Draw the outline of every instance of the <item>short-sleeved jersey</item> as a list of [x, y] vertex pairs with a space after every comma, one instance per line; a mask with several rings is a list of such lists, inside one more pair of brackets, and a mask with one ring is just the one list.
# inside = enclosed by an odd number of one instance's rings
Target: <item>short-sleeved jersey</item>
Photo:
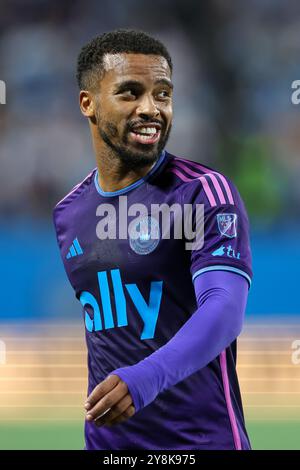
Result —
[[[252, 278], [247, 216], [243, 203], [235, 186], [223, 175], [198, 163], [174, 156], [164, 151], [152, 169], [145, 177], [118, 191], [104, 193], [99, 185], [97, 168], [93, 171], [66, 196], [54, 209], [54, 220], [60, 252], [68, 278], [82, 307], [88, 353], [88, 394], [115, 369], [132, 365], [147, 357], [171, 339], [197, 309], [193, 280], [206, 271], [219, 270], [230, 271], [242, 276], [250, 283]], [[86, 449], [248, 449], [250, 445], [245, 427], [240, 393], [236, 370], [236, 340], [227, 349], [206, 366], [169, 389], [159, 394], [156, 399], [126, 422], [113, 427], [97, 427], [92, 423], [85, 423]], [[185, 207], [192, 212], [191, 226], [196, 234], [202, 229], [196, 220], [197, 207], [203, 208], [204, 232], [202, 242], [187, 248], [189, 230], [179, 229], [187, 222], [176, 224]], [[163, 221], [162, 211], [157, 217], [157, 207], [171, 208], [175, 204], [179, 212], [170, 212], [170, 237]], [[147, 215], [142, 211], [147, 208]]]

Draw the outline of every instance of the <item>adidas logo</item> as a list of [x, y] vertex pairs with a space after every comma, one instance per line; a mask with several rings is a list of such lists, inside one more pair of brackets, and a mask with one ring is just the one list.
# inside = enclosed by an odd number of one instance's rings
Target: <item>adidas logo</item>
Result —
[[83, 253], [83, 251], [81, 247], [77, 238], [75, 239], [74, 239], [72, 244], [70, 247], [68, 252], [66, 256], [66, 259], [69, 259], [76, 256], [84, 254]]
[[238, 252], [236, 253], [234, 249], [233, 249], [231, 245], [227, 246], [222, 245], [222, 246], [211, 253], [213, 257], [214, 256], [226, 256], [230, 258], [240, 259], [240, 252]]

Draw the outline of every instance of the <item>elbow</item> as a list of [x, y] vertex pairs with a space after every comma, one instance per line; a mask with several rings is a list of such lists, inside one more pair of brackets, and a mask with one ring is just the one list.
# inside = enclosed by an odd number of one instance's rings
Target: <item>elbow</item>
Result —
[[243, 326], [243, 321], [239, 321], [241, 322], [236, 322], [233, 324], [229, 325], [228, 333], [229, 343], [229, 344], [238, 338], [239, 335], [241, 334]]
[[225, 300], [224, 297], [215, 307], [215, 312], [217, 313], [216, 318], [218, 322], [222, 321], [219, 324], [219, 330], [223, 339], [222, 342], [226, 342], [226, 347], [234, 341], [241, 333], [243, 328], [245, 307], [242, 303], [233, 298], [228, 296]]
[[241, 334], [243, 327], [245, 310], [244, 306], [237, 302], [233, 300], [231, 300], [226, 307], [226, 311], [230, 313], [228, 314], [227, 329], [227, 333], [229, 341], [229, 344], [237, 338]]

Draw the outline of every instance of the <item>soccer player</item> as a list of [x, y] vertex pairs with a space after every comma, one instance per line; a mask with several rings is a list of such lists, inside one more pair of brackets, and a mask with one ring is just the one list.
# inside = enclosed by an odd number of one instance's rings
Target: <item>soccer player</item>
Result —
[[[98, 36], [82, 48], [78, 59], [77, 76], [80, 92], [80, 110], [89, 122], [97, 167], [55, 206], [54, 219], [59, 247], [68, 278], [82, 307], [88, 353], [88, 396], [86, 401], [85, 440], [87, 449], [121, 450], [126, 449], [251, 449], [245, 426], [236, 368], [236, 339], [241, 332], [249, 286], [252, 278], [247, 215], [236, 187], [222, 174], [203, 165], [168, 153], [165, 149], [172, 123], [172, 63], [169, 53], [161, 42], [142, 32], [127, 30], [118, 30]], [[204, 233], [202, 243], [193, 243], [192, 249], [188, 248], [189, 235], [175, 236], [175, 232], [179, 211], [170, 212], [172, 235], [167, 238], [161, 217], [153, 215], [151, 207], [167, 207], [192, 207], [194, 233], [202, 231], [197, 218], [197, 207], [204, 207]]]

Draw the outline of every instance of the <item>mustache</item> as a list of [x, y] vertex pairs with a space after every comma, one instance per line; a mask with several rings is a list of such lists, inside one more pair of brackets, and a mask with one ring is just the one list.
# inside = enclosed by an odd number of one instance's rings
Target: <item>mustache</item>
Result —
[[164, 130], [166, 126], [164, 122], [153, 118], [150, 118], [146, 120], [145, 119], [141, 120], [136, 120], [128, 122], [125, 127], [125, 131], [127, 132], [133, 130], [135, 127], [140, 126], [145, 126], [150, 123], [154, 124], [158, 124], [161, 128], [161, 130]]

